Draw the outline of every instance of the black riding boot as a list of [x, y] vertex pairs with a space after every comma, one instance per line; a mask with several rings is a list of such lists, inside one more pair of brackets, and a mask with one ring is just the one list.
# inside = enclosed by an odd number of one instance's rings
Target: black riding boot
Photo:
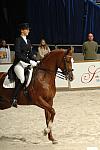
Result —
[[19, 79], [18, 82], [15, 83], [15, 89], [12, 100], [12, 106], [17, 108], [17, 97], [20, 90], [22, 86], [21, 82], [20, 81]]

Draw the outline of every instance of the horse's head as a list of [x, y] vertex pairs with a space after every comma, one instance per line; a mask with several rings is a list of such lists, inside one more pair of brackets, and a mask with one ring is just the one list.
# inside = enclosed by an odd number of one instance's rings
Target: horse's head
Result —
[[68, 78], [69, 81], [73, 81], [73, 73], [72, 62], [73, 64], [72, 59], [73, 59], [72, 56], [72, 50], [70, 49], [66, 50], [68, 51], [64, 51], [64, 55], [60, 63], [60, 64], [59, 68], [63, 71], [61, 72], [65, 75], [66, 81]]
[[73, 74], [72, 70], [73, 72], [72, 65], [72, 50], [70, 49], [66, 50], [62, 49], [56, 49], [54, 50], [45, 56], [41, 61], [38, 67], [39, 69], [47, 71], [47, 72], [56, 73], [58, 68], [60, 68], [62, 71], [63, 75], [65, 75], [66, 81], [68, 78], [71, 82], [73, 79]]

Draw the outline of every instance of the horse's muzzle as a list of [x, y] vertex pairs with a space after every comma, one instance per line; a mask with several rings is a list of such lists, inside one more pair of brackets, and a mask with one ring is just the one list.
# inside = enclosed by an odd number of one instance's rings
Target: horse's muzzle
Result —
[[72, 71], [70, 72], [66, 75], [66, 81], [68, 78], [69, 81], [73, 81], [74, 79]]
[[72, 75], [70, 78], [69, 76], [69, 81], [74, 81], [72, 80], [74, 79]]

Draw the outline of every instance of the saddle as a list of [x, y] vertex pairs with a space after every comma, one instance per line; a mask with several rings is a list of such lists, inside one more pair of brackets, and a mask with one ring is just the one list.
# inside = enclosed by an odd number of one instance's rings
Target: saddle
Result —
[[17, 77], [14, 71], [14, 65], [12, 65], [9, 69], [7, 75], [8, 73], [8, 79], [11, 81], [9, 82], [14, 82], [15, 81]]
[[[14, 68], [13, 70], [14, 66], [12, 65], [8, 71], [8, 72], [4, 80], [3, 85], [4, 88], [15, 88], [16, 79], [17, 81], [18, 79], [15, 73], [14, 72]], [[30, 64], [29, 66], [25, 67], [24, 71], [25, 79], [24, 86], [26, 89], [29, 85], [31, 81], [33, 70], [33, 69]]]

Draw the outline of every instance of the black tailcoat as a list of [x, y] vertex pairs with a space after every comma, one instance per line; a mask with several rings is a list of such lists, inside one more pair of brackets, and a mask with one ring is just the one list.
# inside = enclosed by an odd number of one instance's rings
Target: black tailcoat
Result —
[[35, 60], [34, 55], [32, 51], [32, 47], [31, 43], [29, 39], [27, 39], [27, 45], [26, 43], [22, 37], [21, 36], [17, 38], [15, 44], [15, 54], [14, 67], [20, 60], [26, 62], [26, 63], [30, 63], [30, 60]]

